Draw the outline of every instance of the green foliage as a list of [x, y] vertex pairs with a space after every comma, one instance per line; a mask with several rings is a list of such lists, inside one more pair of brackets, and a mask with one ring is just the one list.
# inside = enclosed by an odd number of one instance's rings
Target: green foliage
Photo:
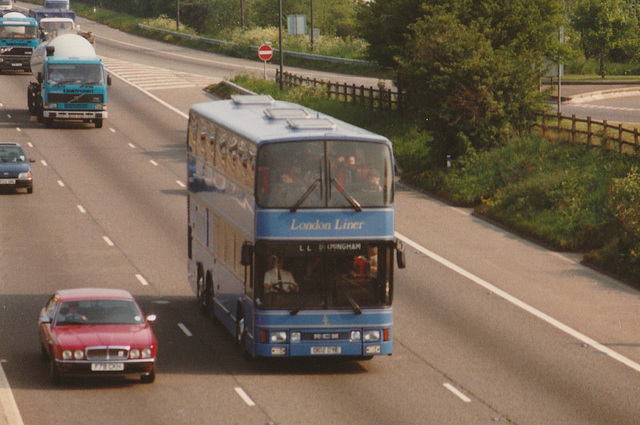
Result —
[[[613, 153], [604, 153], [578, 146], [560, 145], [538, 137], [529, 136], [516, 139], [500, 148], [459, 159], [450, 170], [440, 172], [433, 180], [438, 186], [429, 186], [431, 190], [436, 190], [463, 205], [475, 205], [478, 213], [492, 218], [534, 238], [549, 244], [555, 248], [567, 250], [584, 250], [601, 248], [615, 235], [616, 219], [610, 208], [612, 204], [609, 200], [609, 184], [626, 175], [637, 160]], [[630, 206], [635, 198], [630, 198]]]
[[[344, 38], [338, 37], [324, 36], [319, 39], [314, 40], [313, 49], [308, 36], [290, 35], [285, 33], [283, 36], [283, 49], [292, 51], [355, 59], [364, 59], [366, 50], [366, 44], [363, 39]], [[275, 49], [279, 48], [279, 36], [277, 27], [257, 27], [252, 29], [244, 30], [237, 28], [224, 34], [224, 37], [232, 42], [244, 45], [259, 46], [265, 41], [270, 41]]]
[[570, 23], [580, 36], [580, 44], [586, 58], [596, 57], [599, 61], [599, 74], [604, 78], [607, 73], [605, 63], [607, 57], [611, 56], [615, 59], [629, 58], [637, 55], [640, 50], [640, 32], [637, 15], [627, 2], [620, 0], [580, 0], [572, 9]]

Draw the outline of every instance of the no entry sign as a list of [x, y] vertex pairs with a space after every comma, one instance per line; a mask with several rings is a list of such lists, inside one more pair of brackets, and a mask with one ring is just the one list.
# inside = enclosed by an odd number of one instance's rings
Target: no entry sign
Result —
[[271, 46], [267, 44], [264, 44], [259, 47], [258, 51], [258, 55], [260, 59], [266, 62], [267, 61], [271, 60], [273, 56], [273, 50]]

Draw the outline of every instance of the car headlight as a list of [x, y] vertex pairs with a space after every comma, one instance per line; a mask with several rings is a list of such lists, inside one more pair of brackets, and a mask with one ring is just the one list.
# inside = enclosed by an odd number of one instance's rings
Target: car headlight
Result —
[[380, 331], [378, 330], [365, 330], [364, 333], [364, 341], [366, 342], [370, 342], [379, 341], [380, 339]]
[[84, 354], [83, 350], [74, 350], [76, 351], [68, 350], [64, 350], [62, 354], [63, 359], [66, 360], [74, 359], [77, 360], [81, 360], [84, 358]]
[[31, 170], [27, 172], [19, 173], [18, 178], [20, 180], [27, 180], [32, 178]]
[[130, 349], [129, 357], [132, 359], [136, 359], [140, 357], [140, 350], [138, 349], [132, 349], [131, 351]]
[[144, 348], [142, 351], [142, 358], [150, 358], [152, 356], [152, 352], [151, 348]]
[[275, 331], [277, 332], [272, 332], [270, 335], [270, 341], [273, 343], [285, 343], [287, 340], [287, 332], [285, 331]]

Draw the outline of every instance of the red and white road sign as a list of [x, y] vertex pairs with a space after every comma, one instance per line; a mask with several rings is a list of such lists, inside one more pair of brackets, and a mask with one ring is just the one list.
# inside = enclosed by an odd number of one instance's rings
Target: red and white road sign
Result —
[[258, 51], [258, 55], [261, 60], [265, 61], [265, 62], [270, 60], [273, 56], [273, 50], [271, 46], [267, 44], [264, 44], [259, 47]]

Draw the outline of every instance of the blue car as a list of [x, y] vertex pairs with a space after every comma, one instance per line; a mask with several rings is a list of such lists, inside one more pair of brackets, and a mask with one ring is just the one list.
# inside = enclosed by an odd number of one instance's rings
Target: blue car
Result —
[[35, 161], [28, 158], [19, 143], [8, 142], [0, 142], [0, 190], [5, 189], [13, 189], [26, 188], [27, 193], [33, 193], [33, 188], [32, 171], [30, 163]]

